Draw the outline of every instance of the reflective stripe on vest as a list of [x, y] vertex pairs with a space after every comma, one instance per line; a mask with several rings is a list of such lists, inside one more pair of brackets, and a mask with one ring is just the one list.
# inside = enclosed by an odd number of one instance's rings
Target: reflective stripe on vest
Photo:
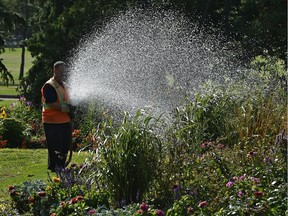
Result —
[[52, 108], [45, 102], [44, 93], [44, 88], [46, 84], [48, 84], [52, 86], [55, 90], [57, 95], [57, 99], [56, 102], [62, 104], [63, 104], [67, 103], [69, 99], [65, 89], [60, 86], [52, 77], [51, 79], [47, 81], [44, 85], [41, 90], [42, 96], [43, 109], [42, 110], [42, 122], [45, 123], [63, 123], [70, 122], [71, 120], [68, 114]]
[[[59, 96], [59, 103], [62, 104], [64, 103], [64, 98], [63, 94], [60, 89], [59, 84], [56, 82], [55, 82], [53, 78], [52, 78], [45, 83], [49, 84], [55, 89], [58, 96], [57, 99]], [[46, 109], [50, 109], [49, 105], [45, 102], [44, 97], [43, 100], [43, 107]]]

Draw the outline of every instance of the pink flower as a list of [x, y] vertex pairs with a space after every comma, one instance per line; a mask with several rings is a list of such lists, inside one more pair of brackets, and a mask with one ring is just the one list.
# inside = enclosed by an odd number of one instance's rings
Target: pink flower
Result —
[[242, 197], [243, 196], [243, 192], [241, 191], [238, 192], [238, 197]]
[[205, 201], [203, 201], [199, 203], [198, 207], [202, 208], [203, 207], [207, 206], [207, 202]]
[[201, 144], [201, 148], [207, 148], [211, 146], [212, 146], [213, 143], [211, 142], [205, 142]]
[[226, 187], [230, 188], [231, 187], [234, 185], [234, 182], [230, 181], [226, 183]]
[[251, 179], [255, 184], [259, 184], [260, 183], [260, 179], [259, 178], [251, 177]]
[[91, 209], [90, 211], [89, 209], [89, 215], [92, 215], [96, 213], [96, 210], [95, 209]]
[[139, 214], [144, 214], [144, 211], [142, 209], [138, 209], [137, 212]]
[[224, 144], [218, 144], [217, 147], [219, 149], [223, 149], [225, 147]]

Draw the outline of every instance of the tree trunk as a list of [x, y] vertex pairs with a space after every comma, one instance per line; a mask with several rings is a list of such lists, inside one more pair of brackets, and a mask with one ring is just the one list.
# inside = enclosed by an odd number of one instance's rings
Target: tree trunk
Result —
[[25, 3], [25, 23], [22, 35], [22, 42], [21, 49], [22, 47], [21, 60], [20, 71], [19, 76], [19, 80], [21, 80], [23, 78], [24, 74], [25, 58], [25, 43], [27, 30], [28, 26], [27, 27], [28, 19], [28, 0], [26, 0]]
[[23, 78], [24, 74], [25, 59], [25, 46], [23, 42], [21, 46], [22, 47], [21, 60], [20, 71], [19, 76], [19, 80], [21, 80]]

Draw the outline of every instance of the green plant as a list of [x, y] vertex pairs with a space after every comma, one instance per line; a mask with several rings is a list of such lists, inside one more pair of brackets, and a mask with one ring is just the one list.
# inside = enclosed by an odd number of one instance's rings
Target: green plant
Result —
[[35, 180], [37, 181], [27, 182], [23, 182], [23, 184], [19, 186], [10, 186], [8, 187], [10, 196], [12, 200], [12, 207], [13, 207], [19, 211], [19, 213], [21, 213], [28, 212], [30, 209], [30, 200], [29, 198], [31, 193], [32, 193], [35, 191], [43, 191], [46, 186], [47, 185], [43, 182], [39, 180]]
[[139, 110], [134, 117], [130, 118], [129, 114], [125, 113], [122, 121], [118, 127], [112, 129], [112, 120], [108, 125], [106, 123], [102, 125], [102, 131], [99, 130], [98, 135], [101, 141], [100, 148], [96, 150], [103, 156], [98, 157], [103, 162], [102, 174], [106, 179], [106, 183], [109, 189], [120, 206], [141, 200], [144, 193], [148, 191], [149, 185], [156, 176], [161, 152], [161, 143], [155, 131], [156, 119], [153, 126], [152, 121], [152, 117], [144, 115], [143, 110]]
[[23, 142], [25, 142], [25, 136], [24, 132], [27, 126], [22, 122], [13, 118], [5, 118], [0, 120], [0, 135], [1, 135], [3, 140], [7, 140], [7, 144], [6, 147], [11, 148], [21, 148]]

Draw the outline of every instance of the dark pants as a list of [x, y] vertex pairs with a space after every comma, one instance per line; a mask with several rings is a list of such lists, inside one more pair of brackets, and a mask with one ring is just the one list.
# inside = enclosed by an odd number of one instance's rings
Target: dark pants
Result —
[[51, 171], [55, 171], [55, 169], [59, 169], [64, 168], [66, 159], [67, 157], [68, 151], [72, 143], [72, 128], [71, 123], [64, 123], [58, 124], [44, 123], [44, 128], [48, 150], [48, 167]]

